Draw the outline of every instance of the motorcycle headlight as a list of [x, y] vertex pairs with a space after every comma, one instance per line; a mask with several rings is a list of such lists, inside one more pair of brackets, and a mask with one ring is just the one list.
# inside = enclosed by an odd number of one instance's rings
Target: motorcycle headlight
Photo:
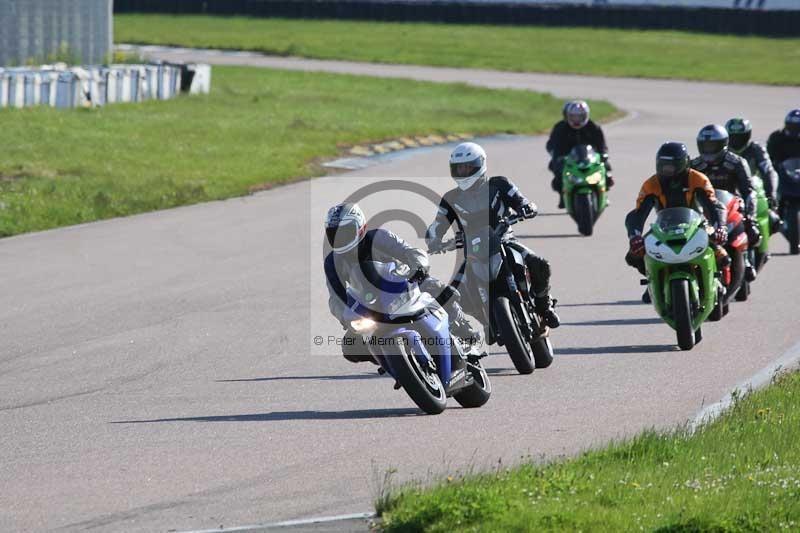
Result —
[[377, 325], [374, 320], [364, 317], [351, 321], [350, 324], [354, 331], [360, 333], [367, 333], [375, 329]]
[[588, 176], [585, 180], [587, 184], [594, 185], [598, 184], [601, 180], [602, 178], [602, 173], [599, 171], [596, 172]]

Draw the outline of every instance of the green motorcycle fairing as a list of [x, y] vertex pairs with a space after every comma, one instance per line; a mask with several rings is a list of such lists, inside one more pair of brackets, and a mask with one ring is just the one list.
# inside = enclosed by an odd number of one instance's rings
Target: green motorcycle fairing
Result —
[[660, 211], [650, 230], [645, 236], [646, 253], [645, 258], [645, 265], [651, 298], [660, 317], [675, 330], [674, 314], [672, 310], [671, 281], [678, 279], [688, 280], [692, 307], [692, 325], [695, 330], [707, 319], [716, 304], [720, 283], [716, 275], [717, 268], [715, 254], [709, 242], [705, 221], [701, 215], [690, 208], [671, 208]]
[[770, 230], [770, 213], [768, 201], [764, 190], [763, 181], [759, 176], [753, 176], [753, 180], [757, 201], [757, 208], [756, 221], [762, 237], [757, 250], [762, 254], [768, 254], [769, 239], [771, 235]]
[[562, 189], [566, 211], [574, 217], [574, 194], [595, 194], [597, 198], [597, 216], [601, 214], [608, 205], [606, 169], [601, 155], [588, 146], [587, 157], [581, 160], [576, 158], [572, 151], [565, 159], [562, 175]]

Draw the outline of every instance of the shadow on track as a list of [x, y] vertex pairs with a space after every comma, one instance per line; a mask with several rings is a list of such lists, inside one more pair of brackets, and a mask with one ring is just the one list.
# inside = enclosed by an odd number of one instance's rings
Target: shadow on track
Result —
[[312, 375], [306, 376], [283, 376], [269, 377], [249, 378], [235, 379], [217, 380], [214, 382], [221, 383], [248, 382], [279, 381], [310, 380], [336, 381], [341, 380], [360, 380], [378, 378], [383, 377], [376, 373], [368, 374], [363, 374], [329, 375], [324, 375], [316, 376]]
[[278, 411], [274, 412], [234, 415], [186, 417], [142, 420], [112, 421], [111, 424], [131, 424], [177, 422], [265, 422], [303, 420], [349, 420], [387, 418], [395, 418], [411, 416], [428, 416], [416, 408], [393, 408], [387, 409], [336, 411]]
[[514, 233], [517, 238], [545, 239], [552, 239], [571, 238], [584, 237], [579, 234], [554, 234], [536, 235], [532, 234], [528, 235], [518, 234]]
[[621, 346], [601, 346], [591, 347], [555, 348], [555, 356], [564, 355], [596, 355], [619, 354], [661, 353], [679, 351], [678, 347], [674, 345], [625, 345]]
[[[493, 376], [521, 376], [518, 372], [512, 368], [486, 368], [486, 373]], [[489, 354], [492, 355], [500, 355], [498, 354]]]
[[623, 306], [644, 305], [641, 300], [617, 300], [619, 301], [605, 302], [581, 303], [570, 304], [566, 304], [558, 303], [557, 307], [573, 307], [596, 306]]
[[559, 216], [568, 216], [568, 213], [565, 211], [560, 211], [558, 212], [552, 212], [540, 213], [536, 216], [538, 217]]
[[631, 318], [629, 319], [619, 319], [597, 320], [593, 320], [578, 322], [562, 322], [562, 325], [569, 326], [621, 326], [642, 325], [659, 324], [663, 322], [660, 318]]

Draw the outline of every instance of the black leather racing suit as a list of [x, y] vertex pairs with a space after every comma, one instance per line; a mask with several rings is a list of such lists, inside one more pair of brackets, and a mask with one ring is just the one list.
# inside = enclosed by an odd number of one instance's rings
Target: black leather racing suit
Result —
[[751, 220], [755, 217], [756, 209], [756, 198], [748, 163], [743, 158], [728, 150], [718, 163], [708, 163], [701, 157], [694, 159], [691, 164], [692, 168], [701, 172], [707, 176], [715, 189], [724, 190], [742, 197], [745, 203], [746, 217]]
[[778, 195], [783, 202], [783, 196], [781, 193], [784, 173], [783, 162], [790, 159], [800, 158], [800, 137], [796, 137], [786, 134], [785, 130], [777, 130], [771, 134], [767, 142], [767, 151], [779, 176]]
[[591, 120], [582, 128], [578, 129], [573, 128], [564, 119], [553, 126], [546, 148], [551, 157], [548, 167], [554, 175], [551, 185], [554, 190], [560, 193], [562, 188], [562, 174], [564, 159], [576, 145], [591, 145], [599, 153], [603, 155], [607, 173], [611, 173], [612, 169], [607, 159], [608, 149], [604, 135], [601, 127]]
[[[350, 331], [344, 319], [344, 312], [347, 307], [347, 292], [348, 276], [353, 265], [367, 261], [399, 262], [408, 266], [411, 272], [422, 270], [427, 273], [429, 266], [429, 260], [426, 252], [410, 245], [398, 236], [387, 230], [380, 228], [368, 231], [357, 247], [346, 253], [338, 254], [331, 252], [324, 258], [324, 268], [329, 296], [329, 310], [348, 332], [342, 343], [343, 356], [353, 362], [368, 361], [372, 359], [361, 337]], [[427, 276], [419, 284], [421, 290], [434, 296], [447, 312], [452, 332], [466, 338], [474, 334], [465, 317], [459, 302], [460, 296], [457, 290], [435, 278]]]
[[738, 154], [749, 164], [749, 168], [753, 176], [759, 176], [762, 180], [764, 187], [764, 191], [768, 199], [773, 203], [777, 191], [778, 175], [765, 148], [756, 142], [751, 142]]
[[[693, 160], [691, 164], [692, 168], [706, 174], [715, 189], [728, 191], [733, 194], [737, 194], [745, 201], [745, 219], [744, 224], [749, 240], [749, 247], [751, 251], [757, 247], [761, 238], [756, 221], [756, 212], [757, 208], [756, 197], [749, 165], [743, 158], [728, 150], [719, 162], [710, 163], [699, 157]], [[748, 271], [754, 276], [753, 261], [749, 254], [745, 254]]]
[[796, 137], [786, 134], [785, 130], [777, 130], [770, 135], [767, 142], [767, 150], [774, 166], [780, 175], [783, 162], [789, 159], [800, 157], [800, 137]]
[[[537, 207], [529, 201], [509, 179], [502, 175], [489, 178], [482, 178], [466, 190], [456, 188], [446, 192], [440, 203], [435, 221], [429, 226], [426, 237], [429, 246], [434, 247], [439, 244], [451, 225], [455, 223], [468, 235], [471, 226], [483, 226], [487, 224], [494, 228], [498, 223], [500, 218], [508, 216], [512, 210], [521, 214], [524, 206], [528, 206], [535, 211]], [[509, 229], [511, 239], [507, 243], [523, 256], [532, 277], [532, 289], [537, 310], [549, 307], [550, 301], [549, 295], [551, 271], [549, 262], [538, 255], [515, 239]]]

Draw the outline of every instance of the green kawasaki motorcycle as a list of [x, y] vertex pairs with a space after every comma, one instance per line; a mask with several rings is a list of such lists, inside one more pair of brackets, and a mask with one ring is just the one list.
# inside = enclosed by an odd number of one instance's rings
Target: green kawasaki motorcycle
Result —
[[578, 225], [578, 229], [581, 234], [587, 236], [592, 235], [595, 222], [608, 205], [606, 171], [602, 156], [589, 145], [577, 145], [565, 158], [562, 174], [563, 194], [566, 210]]
[[724, 288], [718, 278], [715, 254], [709, 243], [708, 224], [696, 210], [680, 207], [661, 210], [649, 232], [644, 236], [646, 253], [645, 262], [647, 277], [642, 283], [647, 285], [653, 303], [659, 315], [676, 331], [678, 346], [683, 350], [691, 350], [702, 338], [701, 326], [706, 319], [717, 320], [722, 319]]
[[771, 233], [771, 226], [769, 204], [765, 193], [762, 179], [757, 176], [753, 176], [753, 180], [757, 199], [757, 214], [756, 219], [757, 225], [762, 237], [758, 247], [754, 251], [754, 257], [751, 257], [751, 263], [759, 272], [769, 258], [768, 250]]

